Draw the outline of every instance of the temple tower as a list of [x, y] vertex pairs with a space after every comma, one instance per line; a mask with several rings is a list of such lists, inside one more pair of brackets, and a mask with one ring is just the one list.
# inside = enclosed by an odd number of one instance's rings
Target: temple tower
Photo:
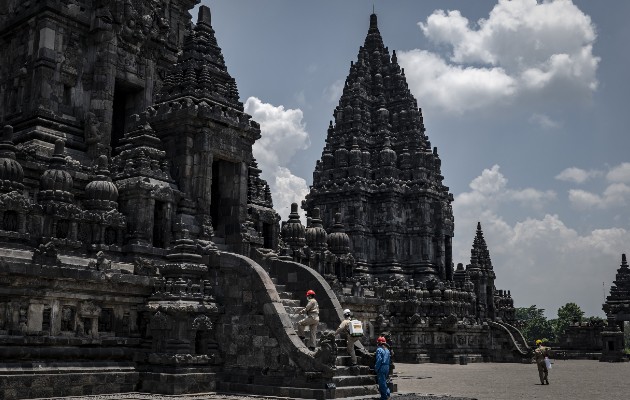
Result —
[[71, 1], [49, 0], [33, 1], [3, 0], [0, 5], [0, 30], [3, 61], [0, 66], [0, 120], [15, 127], [15, 144], [22, 144], [51, 156], [57, 138], [64, 138], [67, 154], [78, 160], [93, 162], [102, 154], [109, 155], [126, 131], [127, 118], [151, 105], [161, 85], [165, 70], [175, 62], [191, 18], [188, 11], [200, 0], [172, 0], [165, 2], [146, 0], [75, 0]]
[[[185, 199], [195, 210], [191, 233], [203, 239], [212, 239], [219, 244], [225, 244], [234, 251], [248, 254], [248, 250], [240, 248], [244, 235], [251, 237], [241, 225], [247, 220], [253, 232], [260, 232], [259, 239], [263, 241], [254, 245], [273, 247], [279, 218], [272, 208], [271, 197], [266, 183], [259, 176], [260, 172], [252, 155], [252, 145], [260, 136], [259, 124], [251, 120], [240, 101], [236, 83], [227, 70], [222, 53], [211, 25], [211, 10], [203, 5], [199, 10], [197, 23], [185, 38], [182, 51], [176, 63], [167, 70], [163, 86], [156, 96], [156, 103], [149, 111], [149, 117], [158, 137], [164, 142], [168, 159], [172, 161], [172, 174]], [[192, 225], [183, 220], [175, 222], [178, 226]], [[267, 238], [264, 244], [263, 231]]]
[[477, 302], [478, 317], [494, 319], [495, 315], [495, 303], [494, 299], [495, 293], [495, 287], [494, 283], [496, 276], [494, 271], [486, 242], [483, 233], [480, 222], [478, 222], [476, 232], [471, 251], [471, 256], [470, 263], [466, 268], [471, 280], [474, 284]]
[[607, 316], [607, 326], [602, 333], [603, 350], [600, 361], [624, 361], [624, 349], [627, 345], [624, 341], [624, 330], [625, 326], [624, 322], [630, 321], [630, 268], [627, 261], [626, 254], [622, 254], [622, 260], [609, 294], [602, 308]]
[[334, 112], [334, 121], [330, 122], [325, 146], [313, 174], [313, 185], [302, 206], [310, 216], [316, 207], [320, 209], [323, 225], [329, 232], [333, 226], [335, 213], [341, 214], [341, 221], [350, 239], [351, 252], [356, 260], [355, 273], [383, 277], [405, 277], [423, 281], [429, 278], [452, 279], [452, 242], [453, 232], [452, 195], [442, 181], [440, 158], [425, 133], [422, 113], [408, 87], [403, 69], [398, 65], [396, 53], [384, 46], [378, 27], [376, 14], [372, 14], [365, 44], [360, 47], [356, 63], [352, 62], [339, 103]]

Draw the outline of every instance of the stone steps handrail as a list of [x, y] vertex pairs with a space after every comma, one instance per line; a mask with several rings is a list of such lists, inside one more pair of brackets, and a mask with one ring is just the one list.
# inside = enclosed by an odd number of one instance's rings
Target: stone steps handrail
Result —
[[514, 337], [511, 331], [506, 327], [502, 324], [494, 321], [489, 321], [489, 325], [498, 329], [502, 330], [508, 334], [516, 351], [523, 356], [525, 356], [529, 353], [527, 351], [523, 350], [519, 344]]
[[506, 322], [502, 321], [501, 323], [510, 330], [512, 331], [516, 338], [523, 347], [529, 351], [531, 349], [527, 342], [522, 333], [519, 329], [512, 325]]
[[[336, 329], [343, 319], [343, 309], [336, 295], [326, 280], [317, 272], [311, 268], [299, 263], [292, 261], [266, 257], [261, 253], [257, 252], [253, 257], [262, 264], [272, 277], [277, 279], [279, 284], [285, 284], [288, 290], [296, 291], [302, 296], [307, 290], [311, 289], [315, 291], [320, 310], [320, 322], [324, 323], [331, 329]], [[357, 356], [365, 356], [369, 357], [370, 354], [359, 341], [355, 343]], [[295, 277], [295, 279], [288, 279], [291, 277]], [[288, 274], [295, 274], [291, 276]]]
[[[287, 353], [298, 366], [305, 371], [321, 372], [328, 376], [332, 376], [333, 372], [330, 366], [325, 365], [314, 358], [312, 353], [300, 339], [284, 307], [274, 284], [269, 275], [258, 263], [247, 257], [233, 253], [225, 252], [219, 252], [218, 256], [221, 260], [221, 268], [231, 269], [239, 274], [248, 275], [252, 278], [252, 290], [263, 305], [263, 310], [265, 321], [282, 350]], [[216, 261], [213, 265], [220, 265]]]

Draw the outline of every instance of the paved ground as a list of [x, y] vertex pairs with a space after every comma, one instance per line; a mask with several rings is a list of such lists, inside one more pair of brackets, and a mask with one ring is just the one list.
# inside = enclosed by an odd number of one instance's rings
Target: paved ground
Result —
[[[564, 399], [577, 400], [630, 400], [630, 363], [601, 363], [597, 361], [576, 360], [555, 360], [549, 375], [550, 385], [540, 386], [535, 364], [469, 364], [464, 366], [439, 364], [396, 364], [398, 391], [391, 400], [531, 400], [560, 400]], [[279, 399], [264, 397], [243, 397], [214, 394], [167, 396], [140, 394], [128, 394], [62, 398], [66, 400], [212, 400]], [[364, 400], [356, 398], [352, 400]]]
[[550, 385], [540, 385], [537, 370], [535, 364], [498, 364], [492, 363], [460, 365], [430, 364], [397, 364], [396, 368], [399, 393], [411, 392], [429, 394], [459, 396], [483, 400], [518, 400], [541, 399], [558, 400], [562, 399], [583, 400], [605, 399], [610, 400], [630, 400], [630, 363], [604, 363], [588, 360], [555, 360], [549, 375]]

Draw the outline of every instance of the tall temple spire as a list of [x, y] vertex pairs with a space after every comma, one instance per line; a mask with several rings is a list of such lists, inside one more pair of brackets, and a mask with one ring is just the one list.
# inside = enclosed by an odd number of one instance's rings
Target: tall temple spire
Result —
[[[325, 229], [332, 228], [335, 213], [339, 210], [347, 233], [351, 238], [352, 249], [359, 268], [374, 266], [378, 275], [398, 275], [402, 272], [422, 280], [431, 275], [446, 277], [452, 275], [451, 239], [453, 233], [452, 196], [442, 183], [441, 162], [437, 154], [433, 152], [425, 131], [422, 114], [408, 86], [395, 54], [385, 46], [379, 30], [377, 16], [372, 12], [364, 43], [359, 49], [356, 61], [352, 62], [338, 105], [333, 112], [334, 120], [329, 126], [325, 146], [313, 175], [313, 186], [303, 206], [309, 212], [316, 207], [320, 208]], [[382, 215], [385, 202], [392, 215]]]
[[373, 12], [370, 17], [370, 31], [378, 29], [377, 16], [374, 12], [374, 8], [373, 11]]
[[164, 102], [187, 96], [199, 99], [207, 99], [220, 104], [243, 111], [243, 106], [239, 99], [238, 89], [235, 81], [228, 72], [221, 49], [218, 45], [214, 30], [211, 25], [211, 10], [206, 6], [200, 6], [197, 23], [184, 40], [183, 50], [179, 57], [177, 62], [168, 72], [162, 88], [157, 97], [157, 102]]
[[476, 235], [473, 242], [473, 246], [471, 250], [471, 265], [475, 265], [480, 268], [485, 269], [492, 270], [493, 268], [486, 242], [483, 233], [480, 222], [477, 222]]

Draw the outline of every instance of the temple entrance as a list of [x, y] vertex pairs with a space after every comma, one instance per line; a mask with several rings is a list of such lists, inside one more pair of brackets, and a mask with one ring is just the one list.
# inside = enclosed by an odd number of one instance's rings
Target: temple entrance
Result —
[[273, 225], [268, 223], [263, 223], [263, 232], [264, 242], [263, 244], [264, 248], [269, 248], [269, 249], [273, 248]]
[[112, 149], [116, 148], [119, 144], [125, 133], [127, 120], [130, 116], [138, 112], [142, 105], [142, 88], [117, 80], [115, 86], [114, 93], [111, 138], [111, 145]]
[[241, 164], [215, 158], [212, 165], [211, 205], [210, 206], [210, 211], [215, 238], [226, 238], [229, 236], [240, 232], [239, 215], [239, 209], [241, 202], [240, 196], [241, 190]]
[[153, 246], [155, 247], [164, 248], [168, 247], [165, 238], [165, 220], [166, 204], [163, 202], [155, 201], [154, 210], [153, 237]]

